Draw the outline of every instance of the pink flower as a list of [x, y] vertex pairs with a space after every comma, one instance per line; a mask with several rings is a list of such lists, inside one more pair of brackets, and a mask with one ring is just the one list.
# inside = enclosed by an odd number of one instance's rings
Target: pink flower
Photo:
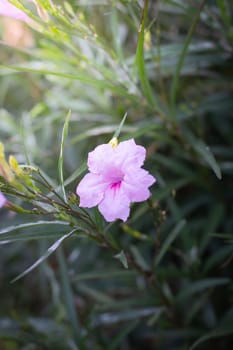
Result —
[[[18, 20], [27, 21], [29, 20], [29, 17], [22, 11], [6, 0], [0, 0], [0, 15], [1, 15], [13, 18]], [[34, 0], [27, 0], [32, 2]]]
[[4, 206], [6, 202], [6, 199], [2, 193], [0, 191], [0, 208]]
[[119, 218], [126, 222], [129, 215], [130, 209], [130, 203], [144, 201], [149, 198], [150, 194], [148, 188], [157, 180], [145, 170], [141, 168], [144, 162], [146, 154], [145, 148], [135, 144], [134, 138], [129, 140], [121, 142], [117, 145], [105, 144], [97, 146], [88, 156], [88, 166], [89, 172], [81, 181], [77, 187], [76, 192], [80, 197], [80, 207], [84, 207], [89, 208], [98, 205], [99, 210], [106, 220], [106, 221], [111, 222]]

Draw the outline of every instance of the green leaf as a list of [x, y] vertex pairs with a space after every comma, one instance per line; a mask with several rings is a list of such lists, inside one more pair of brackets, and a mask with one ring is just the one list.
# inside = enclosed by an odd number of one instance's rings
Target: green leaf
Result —
[[166, 239], [162, 245], [158, 255], [157, 256], [155, 262], [157, 266], [159, 264], [169, 248], [173, 242], [182, 231], [186, 223], [186, 221], [185, 220], [181, 220], [171, 232]]
[[221, 180], [222, 177], [220, 168], [214, 156], [210, 150], [210, 148], [201, 140], [196, 140], [194, 144], [193, 145], [194, 149], [203, 157], [206, 162], [212, 169], [219, 180]]
[[69, 111], [66, 117], [62, 132], [62, 137], [61, 142], [60, 153], [58, 163], [58, 170], [59, 174], [60, 184], [62, 190], [64, 201], [67, 202], [67, 198], [65, 190], [63, 173], [64, 155], [64, 145], [66, 138], [68, 134], [69, 118], [70, 120], [71, 111]]
[[205, 224], [203, 228], [203, 232], [200, 244], [199, 245], [200, 254], [202, 254], [205, 250], [208, 245], [209, 242], [212, 238], [210, 234], [212, 232], [216, 232], [216, 231], [222, 220], [222, 219], [224, 212], [224, 207], [222, 203], [218, 203], [216, 204], [212, 204], [208, 216], [206, 217]]
[[228, 246], [219, 247], [217, 251], [213, 252], [213, 254], [208, 259], [205, 263], [204, 268], [204, 273], [208, 273], [212, 268], [218, 264], [222, 264], [224, 263], [224, 259], [227, 259], [228, 256], [233, 253], [233, 245], [226, 245]]
[[77, 287], [79, 291], [80, 291], [84, 294], [90, 297], [96, 302], [98, 303], [110, 305], [111, 304], [115, 305], [115, 300], [111, 297], [100, 291], [92, 287], [90, 287], [83, 283], [78, 283]]
[[148, 78], [148, 76], [145, 65], [144, 52], [144, 41], [145, 23], [147, 15], [148, 9], [148, 0], [145, 0], [144, 5], [141, 22], [140, 24], [138, 38], [138, 43], [136, 53], [136, 61], [138, 72], [139, 78], [143, 92], [149, 103], [158, 111], [160, 111], [160, 109], [156, 100], [156, 98], [153, 93]]
[[149, 265], [148, 264], [140, 251], [137, 247], [138, 246], [132, 245], [130, 247], [130, 251], [131, 251], [135, 261], [144, 271], [149, 271], [150, 269]]
[[205, 0], [202, 0], [201, 4], [200, 2], [199, 8], [197, 12], [194, 17], [193, 21], [190, 27], [185, 41], [180, 55], [177, 63], [175, 71], [173, 77], [170, 90], [170, 96], [171, 110], [173, 119], [177, 118], [176, 117], [175, 112], [175, 108], [176, 98], [179, 86], [179, 80], [181, 71], [184, 61], [186, 55], [192, 38], [192, 36], [195, 30], [199, 20], [200, 14], [205, 4]]
[[149, 317], [153, 315], [161, 315], [161, 313], [165, 311], [165, 309], [162, 305], [162, 307], [157, 306], [159, 307], [147, 307], [138, 309], [134, 309], [130, 310], [124, 309], [123, 311], [117, 312], [111, 312], [98, 315], [94, 321], [93, 320], [93, 325], [97, 326], [98, 325], [111, 324], [115, 324], [124, 321], [124, 322], [142, 318]]
[[176, 191], [181, 188], [192, 182], [195, 175], [190, 175], [190, 177], [181, 178], [177, 180], [171, 181], [168, 183], [166, 187], [161, 187], [155, 190], [154, 193], [154, 198], [156, 198], [156, 200], [161, 200], [166, 198], [170, 196], [174, 190]]
[[227, 336], [228, 335], [233, 334], [233, 323], [224, 327], [218, 328], [206, 334], [198, 339], [189, 349], [189, 350], [193, 350], [199, 346], [202, 343], [210, 339]]
[[167, 157], [167, 155], [163, 155], [159, 153], [157, 153], [156, 156], [156, 163], [160, 163], [171, 171], [176, 173], [180, 176], [184, 176], [186, 175], [188, 177], [192, 176], [194, 180], [194, 177], [193, 170], [186, 165], [185, 162], [183, 162], [175, 158], [175, 159], [171, 157]]
[[222, 19], [227, 28], [230, 29], [231, 25], [231, 11], [226, 1], [227, 0], [217, 0], [217, 2], [220, 12]]
[[210, 150], [210, 148], [201, 140], [196, 138], [188, 129], [184, 128], [184, 135], [197, 153], [202, 156], [202, 157], [208, 165], [209, 165], [216, 175], [218, 179], [221, 179], [222, 177], [220, 168], [214, 156]]
[[120, 63], [123, 63], [124, 61], [123, 53], [119, 34], [118, 29], [120, 27], [120, 23], [118, 19], [118, 17], [117, 6], [112, 6], [110, 13], [110, 21], [112, 36], [114, 46], [117, 57], [119, 59]]
[[134, 271], [124, 270], [112, 270], [108, 271], [96, 271], [84, 273], [80, 273], [72, 278], [73, 281], [78, 281], [87, 280], [98, 279], [102, 280], [103, 279], [112, 279], [126, 277], [135, 277], [137, 274], [138, 273]]
[[[105, 134], [110, 134], [116, 132], [114, 131], [120, 127], [116, 124], [112, 125], [108, 124], [109, 125], [100, 126], [92, 128], [89, 129], [75, 136], [69, 140], [69, 144], [74, 144], [86, 139], [90, 137], [94, 137]], [[136, 130], [138, 130], [133, 126], [125, 126], [122, 131], [126, 132], [130, 132], [130, 134]]]
[[107, 81], [103, 79], [95, 79], [86, 75], [79, 74], [79, 75], [63, 72], [54, 71], [45, 69], [40, 69], [32, 68], [24, 66], [8, 65], [0, 65], [0, 70], [2, 75], [3, 74], [7, 72], [15, 71], [22, 72], [30, 72], [32, 73], [46, 75], [51, 76], [55, 76], [68, 79], [71, 80], [77, 80], [87, 84], [89, 84], [95, 87], [99, 88], [103, 88], [111, 90], [116, 93], [120, 95], [127, 96], [127, 98], [134, 100], [134, 97], [130, 94], [127, 93], [126, 89], [122, 87]]
[[127, 258], [123, 250], [121, 252], [113, 256], [115, 257], [115, 258], [119, 260], [126, 269], [128, 269], [128, 263]]
[[114, 138], [118, 138], [124, 125], [127, 115], [127, 113], [125, 113], [119, 126], [113, 136], [113, 138], [116, 137]]
[[78, 346], [80, 346], [80, 349], [83, 350], [85, 349], [83, 345], [82, 336], [81, 338], [80, 330], [80, 326], [78, 317], [77, 317], [75, 304], [74, 297], [72, 289], [70, 282], [68, 271], [62, 247], [61, 247], [57, 250], [57, 254], [60, 272], [62, 288], [63, 288], [63, 294], [66, 306], [67, 313], [67, 317], [70, 322], [72, 326], [73, 334], [73, 336]]
[[73, 172], [64, 182], [64, 186], [66, 186], [73, 182], [78, 177], [84, 172], [87, 170], [87, 163], [85, 160], [80, 166], [80, 167]]
[[187, 298], [193, 295], [194, 294], [210, 288], [215, 288], [215, 287], [224, 285], [229, 283], [232, 281], [228, 278], [209, 278], [201, 280], [190, 284], [186, 287], [177, 295], [175, 299], [177, 302], [181, 302], [182, 300]]
[[76, 228], [60, 238], [47, 249], [47, 250], [39, 259], [23, 272], [11, 281], [14, 282], [22, 278], [33, 270], [37, 267], [53, 253], [55, 253], [54, 252], [66, 238], [70, 237], [73, 233], [77, 231]]
[[229, 239], [229, 240], [233, 239], [233, 233], [226, 234], [224, 233], [214, 233], [210, 234], [214, 237], [215, 237], [226, 240]]
[[[67, 231], [67, 226], [69, 226], [69, 223], [64, 221], [36, 221], [38, 222], [33, 222], [11, 226], [7, 227], [0, 231], [0, 242], [5, 243], [9, 243], [15, 241], [22, 240], [39, 239], [48, 238], [52, 238], [60, 236], [64, 234], [64, 231]], [[19, 234], [19, 230], [23, 230], [23, 232]], [[30, 229], [30, 231], [26, 232], [27, 229]], [[49, 229], [49, 232], [46, 231]]]
[[124, 338], [130, 333], [138, 326], [139, 322], [137, 319], [130, 322], [124, 326], [120, 332], [116, 335], [108, 346], [108, 350], [112, 350], [119, 349], [119, 347], [122, 343]]

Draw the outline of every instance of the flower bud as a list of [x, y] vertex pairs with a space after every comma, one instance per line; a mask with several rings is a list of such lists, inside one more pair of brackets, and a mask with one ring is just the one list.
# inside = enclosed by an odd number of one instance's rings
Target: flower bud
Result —
[[115, 137], [114, 137], [110, 140], [109, 144], [113, 147], [111, 148], [116, 148], [118, 145], [118, 139]]

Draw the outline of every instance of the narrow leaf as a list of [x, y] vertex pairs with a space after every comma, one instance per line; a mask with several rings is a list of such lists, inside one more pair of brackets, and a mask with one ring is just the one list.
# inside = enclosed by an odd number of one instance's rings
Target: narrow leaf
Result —
[[184, 61], [186, 55], [194, 32], [198, 23], [198, 22], [200, 15], [205, 3], [205, 0], [202, 0], [202, 1], [199, 6], [199, 8], [195, 16], [191, 25], [185, 41], [180, 55], [176, 66], [176, 70], [175, 70], [171, 85], [170, 94], [171, 109], [172, 113], [172, 117], [175, 118], [175, 106], [177, 93], [179, 85], [179, 79], [181, 71]]
[[207, 145], [205, 145], [203, 141], [199, 140], [197, 140], [193, 145], [196, 151], [203, 157], [206, 162], [212, 169], [216, 175], [218, 179], [221, 179], [222, 177], [220, 168], [214, 156]]
[[200, 344], [212, 338], [214, 338], [223, 337], [228, 335], [233, 334], [233, 322], [232, 324], [224, 327], [218, 328], [217, 328], [214, 330], [199, 338], [189, 349], [189, 350], [193, 350], [197, 348]]
[[230, 283], [231, 280], [228, 278], [207, 278], [209, 279], [200, 280], [196, 282], [190, 284], [184, 289], [176, 296], [176, 300], [177, 302], [181, 302], [184, 299], [198, 292], [200, 292], [207, 289], [212, 288]]
[[135, 320], [134, 320], [128, 324], [125, 325], [122, 329], [117, 335], [117, 336], [113, 338], [113, 339], [109, 345], [108, 347], [109, 349], [107, 350], [112, 350], [119, 349], [119, 347], [122, 343], [124, 338], [130, 333], [138, 326], [139, 322], [139, 320], [137, 319]]
[[124, 321], [124, 322], [128, 321], [142, 318], [149, 317], [153, 315], [161, 314], [162, 311], [163, 313], [165, 309], [162, 305], [162, 307], [147, 307], [139, 309], [131, 309], [133, 310], [128, 309], [118, 312], [114, 312], [104, 313], [97, 316], [93, 321], [93, 326], [100, 325], [109, 324], [113, 324], [118, 323]]
[[[64, 185], [65, 187], [71, 183], [75, 180], [84, 172], [87, 170], [87, 163], [85, 160], [80, 166], [80, 167], [73, 172], [64, 182]], [[56, 191], [58, 189], [57, 187]]]
[[121, 252], [113, 256], [115, 257], [115, 258], [119, 260], [126, 269], [128, 269], [128, 262], [125, 254], [123, 250]]
[[[18, 240], [37, 239], [43, 238], [47, 237], [47, 232], [46, 234], [47, 226], [48, 226], [50, 231], [52, 231], [51, 230], [50, 226], [55, 227], [58, 225], [58, 227], [63, 226], [69, 226], [69, 223], [64, 221], [58, 221], [54, 220], [56, 221], [43, 221], [33, 222], [11, 226], [7, 227], [0, 231], [0, 244], [4, 243], [8, 243], [12, 241]], [[52, 237], [63, 234], [56, 229], [56, 233], [49, 233], [49, 237]], [[27, 229], [33, 229], [29, 231], [31, 232], [24, 232], [20, 235], [18, 231]], [[43, 226], [43, 232], [42, 230], [38, 233], [34, 230], [42, 228]]]
[[62, 132], [62, 137], [61, 142], [60, 153], [58, 163], [58, 170], [59, 174], [60, 184], [65, 202], [67, 202], [67, 198], [65, 190], [64, 181], [63, 171], [64, 155], [64, 146], [66, 138], [68, 134], [69, 118], [70, 120], [71, 111], [69, 111], [66, 117]]
[[136, 273], [137, 274], [135, 271], [115, 270], [111, 270], [109, 271], [96, 271], [84, 273], [80, 273], [72, 278], [73, 281], [77, 281], [97, 279], [101, 280], [104, 279], [109, 279], [127, 277], [135, 277]]
[[202, 140], [198, 139], [186, 128], [184, 128], [183, 131], [184, 136], [188, 139], [187, 140], [192, 146], [197, 153], [202, 156], [202, 157], [205, 161], [211, 168], [219, 179], [223, 178], [222, 177], [220, 168], [214, 156], [210, 150], [210, 149]]
[[224, 23], [227, 27], [229, 30], [231, 27], [231, 12], [229, 7], [226, 1], [227, 0], [217, 0], [217, 2], [220, 12], [222, 19]]
[[50, 246], [46, 252], [34, 263], [22, 273], [12, 280], [12, 283], [22, 278], [33, 270], [37, 267], [54, 252], [66, 238], [70, 237], [75, 231], [76, 233], [76, 229], [74, 229], [67, 234], [63, 236]]
[[186, 221], [185, 220], [181, 220], [172, 231], [168, 236], [166, 240], [164, 242], [157, 257], [155, 261], [156, 263], [156, 265], [158, 265], [166, 253], [170, 246], [177, 237], [182, 231], [186, 223]]
[[114, 138], [118, 138], [124, 125], [127, 115], [127, 113], [125, 113], [119, 126], [113, 136], [113, 138], [116, 137]]
[[79, 320], [77, 316], [76, 311], [74, 297], [68, 274], [68, 271], [62, 248], [61, 246], [57, 251], [57, 255], [59, 264], [61, 280], [62, 284], [64, 298], [66, 306], [67, 314], [67, 316], [72, 326], [74, 339], [81, 350], [84, 350], [84, 348], [82, 340], [80, 333], [80, 329]]
[[225, 259], [233, 253], [233, 245], [227, 245], [220, 248], [212, 254], [208, 260], [206, 262], [204, 266], [204, 273], [208, 273], [212, 268], [218, 264], [223, 264]]
[[122, 87], [107, 81], [103, 79], [102, 80], [98, 79], [92, 79], [94, 78], [87, 76], [89, 75], [79, 75], [68, 73], [55, 71], [44, 69], [36, 69], [28, 67], [9, 65], [0, 65], [1, 74], [3, 74], [5, 68], [5, 72], [15, 71], [22, 72], [29, 72], [38, 74], [56, 76], [69, 79], [72, 80], [77, 80], [90, 85], [100, 88], [104, 88], [109, 89], [113, 91], [118, 94], [125, 96], [127, 95], [128, 98], [134, 100], [133, 96], [127, 93], [126, 89]]
[[160, 109], [156, 100], [156, 98], [153, 93], [151, 87], [150, 83], [148, 79], [148, 76], [145, 65], [144, 50], [144, 43], [145, 27], [145, 23], [147, 15], [148, 9], [148, 0], [145, 0], [144, 5], [141, 22], [140, 24], [138, 38], [138, 42], [136, 54], [136, 61], [138, 72], [139, 78], [143, 92], [147, 100], [155, 109], [159, 111]]

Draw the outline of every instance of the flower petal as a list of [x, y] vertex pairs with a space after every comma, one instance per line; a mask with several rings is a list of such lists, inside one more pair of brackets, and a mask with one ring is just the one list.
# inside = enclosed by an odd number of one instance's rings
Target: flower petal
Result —
[[89, 171], [95, 174], [100, 174], [107, 166], [107, 168], [112, 165], [114, 157], [114, 151], [111, 145], [109, 144], [103, 144], [98, 146], [91, 152], [89, 152], [88, 157], [88, 167]]
[[104, 217], [106, 221], [111, 222], [117, 219], [121, 219], [124, 221], [126, 221], [128, 217], [130, 212], [130, 208], [129, 206], [130, 202], [128, 197], [126, 196], [121, 187], [119, 188], [114, 188], [109, 187], [105, 192], [104, 198], [98, 206], [99, 210]]
[[96, 174], [94, 174], [88, 173], [80, 182], [77, 187], [76, 192], [80, 197], [80, 207], [86, 207], [88, 208], [93, 207], [100, 203], [104, 196], [105, 189], [107, 188], [109, 184], [105, 182], [104, 182], [102, 177]]
[[4, 195], [0, 192], [0, 208], [4, 206], [6, 202], [6, 199]]
[[140, 168], [139, 169], [131, 168], [131, 171], [128, 171], [124, 178], [122, 182], [122, 188], [126, 195], [127, 195], [131, 202], [140, 202], [145, 200], [149, 198], [151, 192], [147, 189], [154, 183], [155, 183], [156, 179], [145, 170]]
[[25, 13], [6, 0], [1, 0], [0, 3], [1, 3], [0, 8], [0, 15], [1, 15], [14, 18], [20, 20], [26, 21], [30, 18]]
[[146, 155], [146, 151], [144, 147], [136, 144], [133, 138], [129, 140], [125, 141], [119, 143], [119, 144], [115, 149], [115, 160], [119, 166], [120, 164], [123, 170], [130, 166], [139, 167], [143, 165]]

